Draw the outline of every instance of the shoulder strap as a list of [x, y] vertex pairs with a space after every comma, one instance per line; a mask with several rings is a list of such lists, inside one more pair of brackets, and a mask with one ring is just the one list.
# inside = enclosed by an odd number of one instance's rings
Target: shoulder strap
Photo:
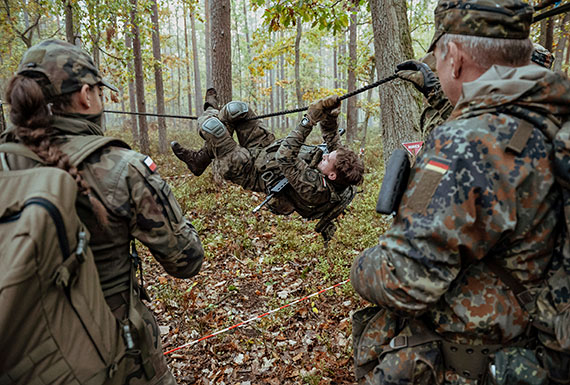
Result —
[[84, 160], [100, 148], [110, 145], [126, 148], [131, 148], [124, 142], [116, 138], [93, 135], [79, 135], [77, 136], [68, 136], [68, 141], [61, 146], [61, 150], [69, 156], [71, 164], [76, 167], [81, 164]]
[[43, 163], [43, 160], [36, 154], [26, 146], [24, 144], [18, 143], [8, 142], [10, 143], [5, 143], [0, 145], [0, 153], [9, 153], [25, 157], [31, 159], [40, 163]]

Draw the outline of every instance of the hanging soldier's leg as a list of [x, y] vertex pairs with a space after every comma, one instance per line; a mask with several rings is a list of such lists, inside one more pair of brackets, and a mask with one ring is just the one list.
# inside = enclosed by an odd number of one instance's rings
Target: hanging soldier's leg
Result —
[[231, 132], [235, 131], [239, 142], [240, 146], [247, 148], [260, 147], [265, 147], [275, 141], [274, 135], [266, 129], [262, 120], [259, 119], [247, 120], [256, 116], [255, 112], [249, 107], [247, 103], [239, 101], [231, 101], [224, 106], [220, 111], [218, 115], [220, 120], [227, 125]]
[[175, 156], [184, 162], [192, 173], [196, 176], [200, 176], [206, 169], [212, 161], [213, 155], [210, 154], [205, 146], [198, 150], [192, 150], [185, 148], [175, 141], [174, 140], [171, 144], [172, 151], [174, 152]]
[[[198, 150], [192, 150], [184, 147], [174, 140], [171, 144], [171, 148], [176, 157], [184, 162], [192, 173], [196, 176], [201, 176], [211, 162], [215, 155], [204, 146]], [[218, 107], [217, 94], [214, 88], [207, 89], [204, 106], [204, 113], [199, 117], [198, 121], [199, 127], [208, 118], [217, 116], [219, 112]]]
[[230, 133], [222, 121], [215, 117], [210, 117], [200, 122], [200, 135], [205, 139], [205, 146], [209, 153], [213, 154], [216, 163], [216, 167], [223, 178], [240, 185], [246, 189], [252, 190], [255, 186], [256, 178], [254, 167], [254, 158], [248, 149], [240, 146], [235, 142]]

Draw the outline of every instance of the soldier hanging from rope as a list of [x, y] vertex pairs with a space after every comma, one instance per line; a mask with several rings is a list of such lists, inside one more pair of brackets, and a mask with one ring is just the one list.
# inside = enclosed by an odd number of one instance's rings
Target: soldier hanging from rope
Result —
[[[255, 113], [245, 102], [232, 101], [219, 110], [214, 89], [210, 89], [206, 95], [205, 112], [199, 119], [200, 134], [205, 140], [205, 145], [198, 151], [186, 149], [176, 142], [171, 143], [173, 151], [178, 158], [185, 162], [192, 173], [199, 177], [212, 161], [216, 162], [215, 166], [224, 178], [252, 191], [271, 193], [276, 192], [275, 186], [279, 186], [278, 191], [267, 204], [274, 214], [288, 215], [295, 211], [306, 219], [321, 219], [316, 228], [327, 242], [336, 231], [332, 220], [338, 216], [351, 201], [355, 192], [354, 186], [363, 182], [364, 165], [355, 153], [340, 144], [337, 117], [340, 111], [340, 98], [335, 95], [312, 104], [298, 126], [284, 139], [276, 141], [274, 135], [267, 130], [259, 119], [254, 119]], [[317, 146], [310, 146], [303, 144], [316, 123], [320, 123], [321, 131], [328, 150], [327, 155]], [[235, 131], [239, 144], [232, 139]]]

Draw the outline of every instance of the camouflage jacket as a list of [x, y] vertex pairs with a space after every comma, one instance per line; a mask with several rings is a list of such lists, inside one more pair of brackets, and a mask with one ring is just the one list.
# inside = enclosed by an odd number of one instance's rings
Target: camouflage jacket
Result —
[[[78, 166], [84, 178], [108, 211], [109, 225], [105, 228], [101, 227], [94, 216], [88, 199], [82, 195], [78, 195], [77, 205], [78, 214], [91, 233], [90, 245], [94, 254], [102, 286], [107, 296], [123, 291], [128, 289], [131, 265], [129, 247], [130, 239], [136, 238], [149, 248], [153, 255], [169, 274], [179, 278], [186, 278], [197, 274], [201, 266], [204, 252], [196, 231], [192, 225], [184, 216], [168, 185], [155, 170], [149, 157], [129, 149], [110, 145], [94, 152]], [[57, 116], [52, 124], [62, 141], [74, 135], [103, 135], [98, 125], [76, 116], [65, 117]], [[11, 169], [20, 169], [38, 166], [33, 161], [19, 157], [8, 157]], [[9, 141], [12, 134], [4, 136]]]
[[[339, 201], [338, 193], [343, 189], [327, 178], [317, 167], [322, 158], [323, 152], [315, 146], [307, 146], [303, 144], [312, 130], [312, 127], [304, 127], [299, 124], [287, 137], [277, 142], [279, 146], [274, 156], [281, 172], [289, 181], [289, 186], [283, 195], [292, 204], [300, 215], [306, 218], [318, 218]], [[336, 150], [340, 144], [340, 140], [336, 119], [332, 122], [321, 122], [322, 133], [329, 152]]]
[[[523, 333], [529, 321], [529, 315], [522, 309], [509, 288], [489, 270], [483, 259], [494, 259], [529, 288], [540, 284], [550, 261], [563, 223], [560, 192], [553, 175], [551, 138], [557, 129], [554, 121], [570, 113], [570, 82], [550, 71], [536, 66], [513, 68], [494, 66], [476, 81], [464, 84], [462, 96], [448, 121], [431, 132], [411, 173], [407, 189], [392, 227], [380, 237], [379, 244], [366, 250], [354, 261], [351, 272], [351, 282], [358, 293], [369, 301], [411, 316], [424, 314], [438, 332], [459, 343], [504, 343]], [[522, 107], [538, 122], [545, 122], [554, 132], [534, 128], [520, 154], [506, 149], [520, 121], [507, 111], [512, 106]]]
[[428, 106], [423, 110], [420, 119], [420, 128], [423, 140], [425, 139], [433, 129], [441, 125], [448, 119], [451, 114], [453, 107], [441, 89], [439, 83], [428, 96], [427, 99]]

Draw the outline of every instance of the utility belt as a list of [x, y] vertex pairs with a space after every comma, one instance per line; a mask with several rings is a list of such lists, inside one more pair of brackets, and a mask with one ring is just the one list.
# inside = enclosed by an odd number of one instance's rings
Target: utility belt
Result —
[[478, 384], [504, 384], [515, 383], [520, 373], [515, 368], [522, 366], [533, 372], [536, 378], [528, 384], [549, 384], [548, 373], [537, 358], [539, 350], [537, 340], [533, 335], [525, 335], [503, 344], [468, 345], [450, 341], [432, 331], [432, 327], [419, 319], [402, 318], [387, 309], [379, 307], [369, 307], [358, 311], [353, 316], [353, 333], [355, 376], [360, 385], [409, 383], [428, 384], [443, 384], [445, 373], [450, 371], [468, 380], [476, 380]]

